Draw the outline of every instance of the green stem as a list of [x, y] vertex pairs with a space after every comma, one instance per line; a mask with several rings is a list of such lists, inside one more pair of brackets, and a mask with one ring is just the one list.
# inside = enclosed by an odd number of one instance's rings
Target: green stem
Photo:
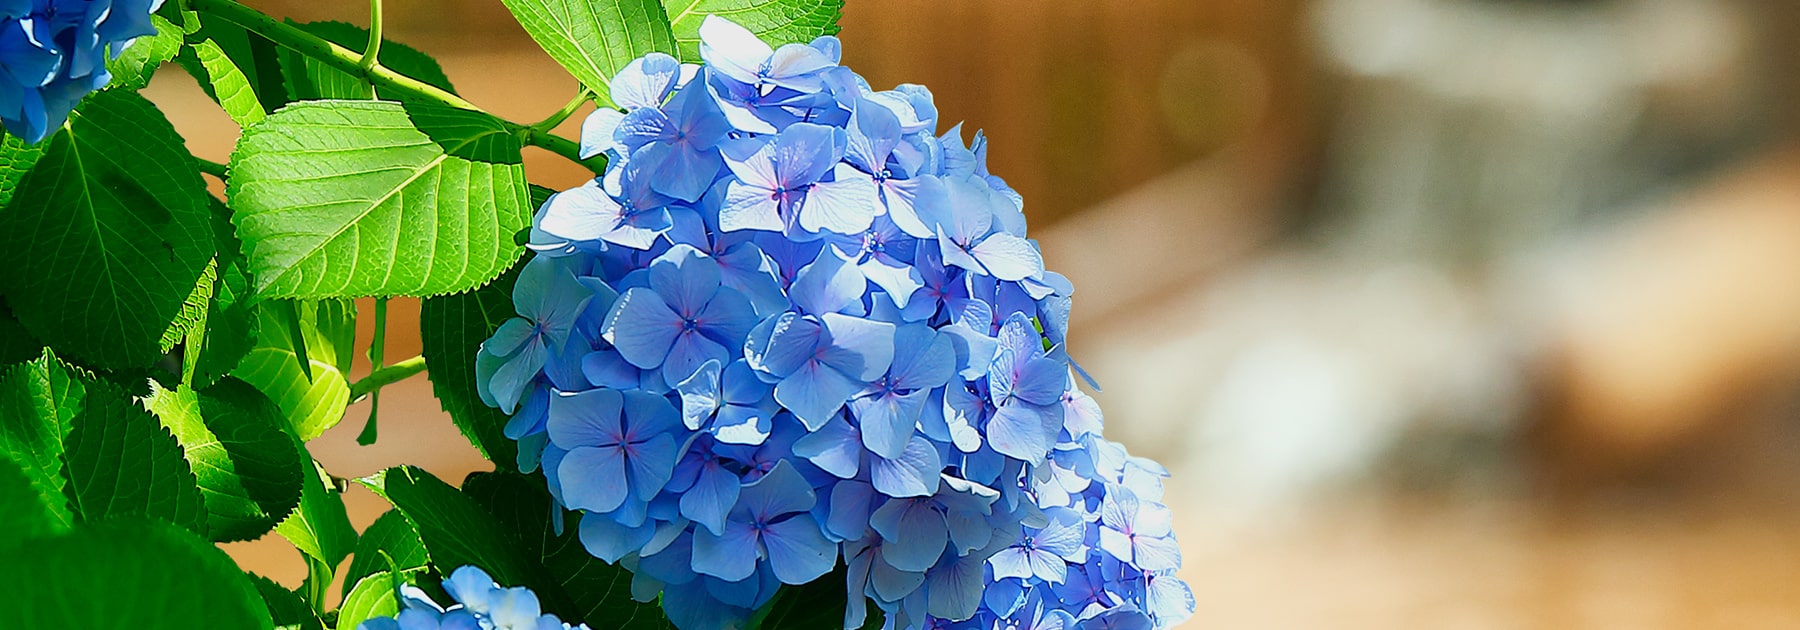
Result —
[[574, 98], [559, 110], [544, 120], [529, 126], [534, 130], [549, 132], [569, 118], [578, 109], [592, 98], [592, 92], [584, 87]]
[[326, 597], [333, 578], [333, 568], [314, 558], [307, 556], [308, 576], [303, 585], [304, 595], [309, 605], [313, 610], [315, 614], [323, 614], [325, 610]]
[[201, 172], [205, 174], [211, 175], [221, 180], [225, 179], [227, 172], [227, 165], [197, 157], [194, 159]]
[[371, 14], [368, 42], [358, 66], [366, 73], [374, 69], [379, 62], [379, 54], [383, 39], [383, 17], [382, 0], [370, 0]]
[[[386, 95], [433, 102], [452, 107], [485, 113], [480, 107], [446, 90], [393, 71], [378, 63], [366, 68], [362, 67], [363, 55], [313, 35], [292, 25], [281, 22], [233, 0], [188, 0], [194, 10], [215, 16], [263, 36], [276, 44], [290, 49], [334, 68], [362, 78], [381, 90]], [[579, 156], [579, 143], [514, 122], [500, 119], [522, 143], [544, 149], [599, 172]]]
[[[387, 298], [377, 298], [375, 304], [373, 337], [367, 356], [374, 371], [378, 371], [383, 367], [388, 302]], [[378, 436], [377, 416], [380, 403], [380, 389], [372, 391], [369, 414], [364, 427], [357, 437], [357, 441], [360, 445], [367, 446], [375, 443]]]
[[411, 377], [426, 371], [426, 366], [422, 355], [414, 357], [375, 369], [367, 376], [353, 383], [350, 388], [351, 400], [355, 401], [388, 385]]

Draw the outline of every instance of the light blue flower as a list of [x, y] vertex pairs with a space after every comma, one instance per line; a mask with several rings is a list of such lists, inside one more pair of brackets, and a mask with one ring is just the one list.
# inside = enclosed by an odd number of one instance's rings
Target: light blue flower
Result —
[[729, 360], [757, 319], [749, 300], [723, 285], [720, 267], [715, 260], [686, 245], [678, 245], [656, 259], [647, 270], [647, 287], [632, 287], [621, 294], [602, 327], [602, 335], [630, 363], [642, 369], [660, 369], [669, 387], [688, 379], [704, 362]]
[[0, 5], [0, 119], [7, 131], [33, 145], [64, 124], [70, 111], [89, 93], [105, 86], [112, 79], [104, 64], [118, 55], [138, 37], [156, 33], [149, 16], [161, 6], [162, 0], [12, 0]]
[[809, 512], [816, 500], [814, 491], [789, 464], [783, 461], [758, 480], [744, 485], [721, 532], [697, 531], [694, 536], [693, 568], [697, 572], [730, 581], [740, 580], [753, 575], [759, 559], [765, 559], [776, 577], [786, 584], [804, 584], [830, 571], [835, 562], [835, 546], [823, 536], [818, 525]]
[[681, 429], [679, 414], [663, 397], [642, 392], [598, 389], [583, 392], [561, 394], [550, 401], [548, 431], [552, 444], [567, 452], [558, 463], [561, 502], [571, 508], [610, 513], [628, 501], [648, 503], [669, 479], [679, 456], [676, 432]]
[[479, 568], [472, 566], [461, 566], [442, 582], [442, 588], [459, 603], [447, 608], [441, 607], [417, 587], [402, 584], [400, 592], [403, 609], [395, 617], [379, 617], [366, 620], [357, 626], [358, 630], [587, 630], [587, 625], [570, 626], [554, 615], [543, 612], [535, 593], [524, 587], [501, 587]]

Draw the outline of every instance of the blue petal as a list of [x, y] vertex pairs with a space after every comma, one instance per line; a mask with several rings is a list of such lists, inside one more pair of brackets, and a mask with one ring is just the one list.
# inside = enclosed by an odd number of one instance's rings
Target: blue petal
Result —
[[602, 327], [602, 336], [616, 348], [625, 359], [641, 369], [658, 368], [667, 356], [671, 345], [681, 330], [681, 317], [673, 312], [658, 294], [645, 288], [632, 288], [620, 296]]
[[777, 183], [782, 190], [800, 190], [818, 181], [836, 165], [842, 156], [846, 140], [842, 130], [824, 125], [803, 122], [791, 125], [782, 131], [775, 141], [772, 159]]
[[570, 509], [583, 509], [595, 512], [609, 512], [619, 507], [629, 494], [626, 462], [618, 447], [579, 447], [569, 451], [558, 467], [558, 477], [561, 483], [563, 501]]
[[693, 375], [703, 363], [727, 361], [730, 357], [726, 348], [696, 331], [689, 330], [679, 334], [672, 345], [661, 369], [666, 384], [671, 388]]
[[721, 273], [718, 262], [691, 246], [676, 245], [658, 257], [649, 267], [649, 284], [671, 310], [683, 317], [692, 317], [698, 314], [719, 290], [721, 283]]
[[611, 350], [600, 350], [583, 356], [581, 365], [583, 376], [595, 387], [619, 389], [637, 388], [641, 378], [639, 369], [627, 362], [618, 352]]
[[735, 180], [728, 180], [726, 184], [723, 203], [719, 211], [720, 229], [725, 232], [750, 229], [755, 230], [780, 231], [785, 227], [780, 214], [780, 204], [770, 188], [765, 188]]
[[772, 413], [766, 410], [755, 407], [731, 404], [721, 408], [715, 416], [712, 431], [715, 438], [720, 442], [729, 444], [760, 445], [766, 440], [770, 433]]
[[989, 421], [986, 428], [988, 442], [996, 452], [1035, 465], [1041, 463], [1049, 451], [1061, 424], [1061, 406], [1050, 406], [1040, 407], [1021, 402], [1012, 402], [1000, 407]]
[[743, 486], [733, 513], [734, 521], [740, 513], [754, 519], [772, 520], [778, 516], [811, 510], [817, 499], [816, 495], [810, 486], [789, 461], [782, 460], [760, 478]]
[[699, 30], [699, 51], [708, 68], [742, 83], [756, 83], [762, 67], [773, 53], [772, 49], [747, 29], [728, 20], [709, 14], [703, 21]]
[[720, 578], [729, 581], [738, 581], [750, 577], [756, 570], [759, 536], [748, 521], [728, 520], [724, 527], [724, 531], [716, 535], [706, 531], [696, 531], [693, 536], [692, 568], [695, 572]]
[[1005, 233], [994, 233], [970, 249], [970, 253], [989, 274], [1002, 280], [1017, 281], [1041, 273], [1044, 269], [1044, 262], [1035, 244], [1023, 238]]
[[576, 393], [564, 392], [553, 395], [549, 401], [547, 428], [552, 441], [562, 448], [571, 450], [582, 446], [615, 446], [624, 440], [625, 430], [621, 421], [623, 398], [617, 390], [596, 389]]
[[904, 309], [915, 292], [924, 285], [918, 270], [910, 265], [899, 265], [886, 263], [873, 258], [857, 265], [866, 278], [887, 293], [894, 301], [897, 307]]
[[855, 481], [844, 481], [834, 485], [831, 493], [830, 508], [826, 523], [827, 529], [832, 535], [844, 540], [855, 540], [863, 537], [867, 530], [875, 492], [869, 484]]
[[616, 130], [626, 114], [615, 109], [602, 107], [597, 109], [584, 120], [582, 127], [579, 158], [585, 160], [619, 147], [614, 138]]
[[654, 526], [647, 524], [637, 527], [627, 527], [619, 524], [607, 516], [590, 512], [583, 515], [578, 532], [579, 540], [589, 553], [609, 563], [615, 563], [626, 555], [636, 552], [649, 542], [654, 533]]
[[720, 378], [721, 368], [718, 360], [709, 360], [704, 363], [687, 379], [675, 385], [674, 389], [681, 395], [683, 424], [690, 430], [698, 430], [717, 411], [721, 404], [720, 389]]
[[807, 361], [775, 387], [774, 397], [810, 430], [815, 430], [831, 419], [850, 397], [858, 392], [863, 385], [833, 368], [816, 361]]
[[894, 341], [895, 353], [889, 375], [890, 385], [898, 389], [932, 389], [945, 385], [956, 370], [956, 357], [953, 339], [924, 325], [910, 325], [897, 328]]
[[836, 546], [824, 537], [815, 521], [810, 514], [801, 514], [790, 519], [769, 525], [762, 538], [767, 552], [770, 568], [783, 583], [794, 585], [805, 584], [831, 571], [836, 562]]
[[883, 537], [882, 555], [887, 564], [902, 571], [921, 572], [931, 568], [938, 560], [948, 542], [948, 535], [943, 518], [925, 500], [902, 500], [886, 502], [871, 515], [871, 526]]
[[679, 458], [678, 446], [673, 436], [666, 434], [659, 434], [636, 447], [636, 453], [628, 459], [631, 469], [631, 478], [636, 497], [641, 501], [647, 501], [655, 496], [668, 481]]
[[900, 457], [908, 442], [915, 432], [929, 392], [921, 390], [902, 395], [889, 393], [859, 398], [850, 402], [851, 411], [858, 420], [862, 434], [862, 442], [873, 454], [890, 458]]
[[714, 534], [722, 534], [727, 515], [738, 499], [740, 486], [739, 478], [713, 462], [703, 466], [693, 487], [682, 494], [680, 501], [681, 514], [706, 528]]
[[805, 458], [816, 466], [843, 479], [853, 478], [858, 473], [863, 450], [855, 427], [851, 426], [840, 417], [833, 417], [822, 426], [794, 442], [792, 449], [794, 454]]
[[[818, 323], [791, 313], [785, 313], [762, 323], [748, 335], [744, 349], [746, 362], [756, 371], [769, 374], [779, 378], [785, 378], [797, 371], [814, 356], [824, 336], [824, 330]], [[760, 334], [766, 326], [767, 332], [766, 338]]]

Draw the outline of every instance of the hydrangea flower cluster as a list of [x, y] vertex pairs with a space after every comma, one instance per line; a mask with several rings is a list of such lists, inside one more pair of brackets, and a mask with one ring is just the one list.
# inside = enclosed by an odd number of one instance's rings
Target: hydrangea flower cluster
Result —
[[0, 0], [0, 119], [7, 131], [30, 143], [36, 143], [64, 123], [70, 111], [85, 95], [106, 85], [112, 79], [105, 64], [138, 37], [156, 33], [149, 16], [160, 7], [162, 0]]
[[402, 608], [396, 616], [371, 618], [358, 625], [356, 630], [589, 630], [587, 625], [571, 626], [552, 614], [543, 614], [537, 596], [526, 587], [501, 587], [478, 567], [464, 566], [455, 570], [441, 585], [458, 603], [448, 608], [441, 607], [427, 596], [423, 590], [408, 584], [401, 585], [399, 594]]
[[1161, 498], [1165, 469], [1101, 438], [1100, 408], [1076, 384], [1086, 377], [1064, 351], [1072, 285], [1045, 266], [1027, 232], [1021, 197], [987, 169], [984, 137], [964, 145], [959, 125], [940, 137], [932, 94], [917, 84], [879, 92], [843, 65], [835, 37], [772, 48], [730, 21], [710, 16], [700, 27], [702, 66], [655, 53], [629, 63], [611, 82], [612, 98], [624, 111], [601, 109], [583, 124], [583, 152], [609, 160], [604, 176], [549, 198], [535, 218], [529, 246], [538, 253], [519, 274], [513, 297], [518, 314], [481, 347], [476, 366], [482, 399], [512, 415], [505, 433], [520, 442], [521, 468], [542, 468], [556, 501], [583, 514], [578, 535], [591, 554], [634, 570], [634, 595], [646, 602], [660, 594], [665, 612], [681, 628], [724, 628], [748, 617], [784, 584], [805, 584], [846, 566], [846, 627], [861, 627], [870, 598], [885, 612], [890, 627], [1153, 628], [1173, 626], [1192, 613], [1192, 593], [1173, 575], [1181, 560]]

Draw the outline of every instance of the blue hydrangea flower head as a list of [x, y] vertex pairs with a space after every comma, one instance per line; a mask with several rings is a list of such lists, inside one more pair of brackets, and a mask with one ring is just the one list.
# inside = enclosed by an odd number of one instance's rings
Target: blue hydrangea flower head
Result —
[[513, 414], [506, 433], [520, 441], [521, 463], [539, 465], [559, 508], [581, 512], [578, 540], [594, 556], [632, 569], [634, 598], [659, 601], [677, 627], [696, 629], [740, 625], [781, 588], [842, 574], [849, 599], [845, 627], [861, 627], [871, 601], [895, 628], [1164, 628], [1192, 613], [1192, 592], [1175, 576], [1181, 558], [1161, 496], [1166, 470], [1105, 440], [1096, 390], [1065, 347], [1073, 286], [1045, 265], [1027, 232], [1022, 197], [987, 169], [987, 139], [940, 131], [931, 92], [913, 84], [879, 92], [841, 63], [841, 45], [834, 37], [774, 47], [727, 20], [708, 16], [700, 30], [701, 65], [654, 53], [626, 65], [611, 82], [613, 108], [598, 110], [583, 125], [582, 154], [607, 157], [604, 175], [552, 197], [535, 215], [529, 246], [535, 253], [515, 287], [516, 313], [480, 350], [476, 368], [484, 401]]
[[85, 95], [106, 85], [112, 78], [104, 65], [130, 45], [135, 38], [156, 33], [149, 16], [161, 6], [162, 0], [6, 0], [0, 3], [0, 119], [8, 132], [34, 144], [65, 123], [67, 116]]
[[396, 616], [367, 619], [357, 626], [357, 630], [588, 630], [586, 625], [571, 626], [552, 614], [543, 613], [536, 595], [526, 587], [500, 587], [480, 568], [464, 565], [456, 570], [440, 585], [457, 603], [448, 607], [441, 607], [422, 590], [409, 584], [400, 586], [400, 596], [403, 607]]

